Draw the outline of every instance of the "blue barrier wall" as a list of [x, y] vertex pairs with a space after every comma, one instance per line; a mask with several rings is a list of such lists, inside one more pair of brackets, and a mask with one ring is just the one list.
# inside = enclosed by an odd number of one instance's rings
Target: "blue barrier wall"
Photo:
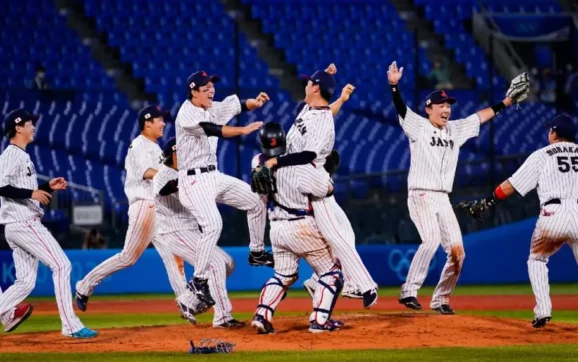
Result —
[[[535, 223], [534, 219], [470, 235], [464, 238], [466, 254], [465, 265], [458, 284], [480, 284], [523, 283], [528, 281], [526, 261], [529, 253], [529, 242]], [[172, 291], [162, 262], [155, 249], [148, 249], [137, 263], [132, 267], [117, 273], [106, 279], [95, 289], [98, 294], [134, 293], [168, 293]], [[412, 258], [418, 245], [358, 246], [360, 254], [372, 276], [379, 285], [400, 286], [404, 281]], [[258, 290], [272, 274], [271, 268], [252, 267], [247, 264], [248, 249], [243, 247], [225, 249], [234, 257], [236, 264], [235, 270], [227, 281], [228, 290]], [[73, 286], [96, 265], [119, 250], [93, 250], [89, 251], [69, 250], [67, 254], [73, 265], [71, 281]], [[558, 254], [552, 257], [549, 265], [551, 282], [578, 282], [578, 268], [569, 247], [564, 247]], [[10, 252], [1, 252], [0, 257], [0, 286], [4, 289], [14, 282], [14, 270]], [[53, 295], [52, 275], [49, 269], [41, 264], [33, 296]], [[432, 262], [426, 284], [431, 285], [436, 283], [446, 258], [441, 247]], [[300, 277], [294, 287], [300, 288], [303, 281], [311, 275], [311, 268], [301, 260], [300, 269]], [[191, 275], [192, 267], [186, 267], [187, 275]]]

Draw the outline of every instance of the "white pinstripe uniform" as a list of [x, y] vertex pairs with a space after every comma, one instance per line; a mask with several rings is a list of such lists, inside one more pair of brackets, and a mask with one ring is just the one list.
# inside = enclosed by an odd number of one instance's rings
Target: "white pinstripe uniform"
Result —
[[[189, 211], [180, 202], [178, 192], [164, 196], [159, 195], [162, 188], [170, 182], [175, 182], [178, 178], [178, 171], [163, 165], [153, 179], [156, 206], [157, 210], [158, 234], [153, 243], [165, 261], [165, 265], [171, 265], [170, 260], [176, 256], [183, 259], [188, 263], [194, 266], [196, 265], [198, 242], [201, 236], [197, 222]], [[232, 319], [232, 305], [226, 290], [226, 277], [232, 273], [234, 266], [234, 260], [223, 249], [216, 247], [214, 252], [211, 256], [209, 267], [210, 273], [209, 286], [215, 300], [213, 325], [218, 326]], [[199, 310], [198, 305], [200, 301], [196, 298], [195, 294], [186, 290], [186, 281], [183, 274], [178, 271], [167, 268], [170, 284], [178, 297], [188, 295], [188, 301], [184, 304], [193, 306], [194, 310]]]
[[448, 122], [447, 126], [441, 129], [434, 126], [429, 120], [414, 113], [411, 109], [407, 108], [406, 118], [399, 117], [400, 123], [410, 143], [411, 162], [408, 180], [408, 205], [411, 218], [419, 232], [422, 242], [415, 254], [405, 282], [402, 286], [400, 298], [415, 297], [426, 277], [430, 263], [441, 242], [448, 258], [441, 275], [440, 280], [434, 291], [430, 308], [438, 308], [442, 305], [449, 304], [449, 297], [457, 282], [465, 256], [460, 228], [448, 196], [452, 190], [457, 166], [460, 147], [470, 138], [478, 136], [481, 122], [478, 114], [473, 114], [465, 119]]
[[[295, 281], [298, 277], [298, 264], [301, 257], [305, 259], [319, 277], [319, 281], [335, 289], [336, 285], [335, 261], [328, 243], [323, 237], [317, 225], [316, 219], [311, 216], [300, 217], [293, 215], [278, 206], [268, 212], [271, 227], [270, 236], [275, 262], [275, 276], [270, 279], [262, 289], [256, 314], [260, 315], [270, 322], [273, 318], [273, 313], [285, 295], [286, 291]], [[276, 200], [279, 204], [292, 209], [307, 209], [311, 207], [309, 196], [320, 197], [326, 196], [330, 182], [329, 174], [316, 168], [312, 164], [292, 167], [280, 168], [275, 173], [277, 188]], [[335, 290], [329, 290], [321, 284], [316, 287], [313, 302], [314, 310], [310, 317], [310, 321], [315, 321], [322, 326], [331, 315], [325, 311], [333, 309], [334, 301], [337, 297]], [[252, 169], [260, 164], [261, 155], [256, 155], [252, 161]]]
[[[345, 283], [344, 290], [366, 292], [378, 287], [364, 265], [355, 247], [355, 235], [346, 214], [337, 203], [336, 199], [332, 196], [313, 200], [312, 205], [317, 225], [324, 237], [328, 242], [334, 254], [341, 262]], [[333, 149], [335, 138], [334, 120], [330, 108], [316, 109], [305, 104], [287, 135], [287, 154], [309, 151], [315, 152], [317, 156], [314, 162], [320, 173], [326, 173], [323, 167], [326, 158]], [[312, 286], [317, 277], [313, 275], [311, 279], [305, 282]]]
[[[0, 295], [0, 318], [4, 326], [12, 319], [13, 309], [28, 296], [35, 286], [39, 260], [52, 270], [55, 291], [55, 295], [62, 324], [62, 334], [69, 336], [85, 327], [74, 312], [72, 303], [70, 283], [71, 263], [58, 243], [51, 234], [41, 223], [44, 213], [38, 201], [30, 199], [19, 200], [0, 197], [0, 223], [5, 225], [6, 240], [13, 251], [14, 266], [16, 271], [16, 282]], [[0, 156], [0, 187], [9, 185], [18, 188], [33, 190], [37, 190], [38, 186], [35, 168], [27, 152], [15, 145], [9, 145]]]
[[[199, 123], [208, 122], [220, 125], [226, 125], [233, 117], [241, 112], [241, 104], [237, 95], [226, 97], [222, 102], [213, 102], [212, 108], [206, 109], [197, 107], [187, 100], [181, 105], [176, 120], [177, 153], [179, 165], [179, 197], [181, 202], [194, 216], [201, 228], [202, 232], [198, 244], [195, 278], [208, 279], [210, 275], [210, 261], [215, 247], [222, 231], [222, 219], [215, 202], [223, 203], [241, 210], [247, 211], [251, 251], [264, 251], [264, 236], [266, 220], [266, 210], [259, 198], [251, 189], [247, 183], [218, 171], [216, 153], [218, 141], [218, 137], [207, 137]], [[201, 173], [200, 168], [213, 167], [215, 171]], [[194, 175], [187, 175], [188, 170], [196, 170]]]
[[77, 292], [86, 296], [92, 295], [95, 287], [105, 278], [120, 270], [134, 265], [154, 238], [156, 230], [156, 216], [152, 180], [142, 178], [148, 169], [158, 170], [163, 160], [163, 153], [157, 143], [148, 139], [141, 134], [134, 139], [129, 148], [125, 161], [126, 176], [124, 189], [129, 202], [129, 224], [122, 252], [111, 257], [100, 264], [79, 281], [76, 286]]
[[552, 305], [549, 293], [548, 271], [547, 264], [550, 256], [554, 254], [566, 243], [570, 246], [578, 263], [578, 145], [570, 142], [559, 142], [545, 147], [533, 153], [513, 176], [509, 178], [509, 182], [520, 195], [524, 196], [536, 187], [542, 209], [532, 237], [528, 268], [531, 283], [536, 301], [536, 305], [534, 311], [536, 318], [551, 317]]

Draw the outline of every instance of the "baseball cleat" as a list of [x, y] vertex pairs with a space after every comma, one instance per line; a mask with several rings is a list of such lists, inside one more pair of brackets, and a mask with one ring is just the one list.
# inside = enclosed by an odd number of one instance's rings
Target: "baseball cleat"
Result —
[[81, 294], [77, 291], [76, 292], [75, 298], [77, 307], [83, 312], [87, 310], [87, 306], [89, 297]]
[[204, 312], [204, 307], [207, 305], [203, 302], [200, 302], [199, 307], [202, 309], [198, 311], [193, 310], [182, 303], [177, 303], [180, 311], [181, 318], [190, 322], [191, 324], [196, 325], [198, 323], [195, 317], [196, 314], [200, 314]]
[[267, 251], [256, 251], [258, 252], [251, 251], [249, 255], [248, 261], [250, 265], [255, 266], [265, 266], [273, 268], [274, 266], [274, 259], [273, 254]]
[[441, 306], [436, 308], [432, 308], [432, 309], [442, 315], [451, 315], [455, 314], [454, 310], [447, 304], [442, 304]]
[[532, 321], [532, 326], [535, 328], [541, 328], [545, 327], [548, 322], [551, 321], [551, 317], [543, 317], [541, 318], [536, 318], [533, 320]]
[[373, 289], [366, 292], [362, 294], [364, 308], [369, 309], [369, 308], [377, 303], [378, 297], [377, 290]]
[[88, 339], [96, 337], [98, 334], [98, 332], [85, 327], [80, 330], [68, 336], [70, 337], [78, 339]]
[[15, 308], [13, 317], [10, 323], [5, 326], [5, 332], [11, 332], [13, 331], [30, 316], [33, 310], [33, 306], [30, 304], [20, 304]]
[[257, 330], [258, 334], [273, 334], [276, 332], [275, 331], [271, 323], [272, 322], [267, 321], [264, 317], [258, 314], [256, 314], [253, 319], [251, 326], [255, 328]]
[[401, 298], [398, 300], [400, 304], [402, 304], [406, 306], [408, 308], [415, 310], [421, 310], [422, 308], [421, 304], [418, 301], [416, 297], [407, 297], [405, 298]]
[[214, 305], [215, 302], [211, 295], [207, 279], [194, 278], [189, 284], [198, 299], [205, 303], [210, 307]]
[[214, 328], [218, 328], [237, 329], [242, 328], [246, 326], [246, 323], [244, 322], [239, 321], [235, 319], [231, 319], [231, 320], [216, 326], [214, 326]]
[[363, 299], [363, 294], [359, 291], [343, 291], [342, 293], [342, 297], [344, 298], [351, 299]]
[[316, 322], [317, 321], [311, 321], [310, 324], [309, 332], [312, 333], [316, 333], [331, 332], [340, 330], [344, 325], [345, 324], [341, 321], [333, 320], [332, 319], [328, 319], [325, 324], [321, 325]]

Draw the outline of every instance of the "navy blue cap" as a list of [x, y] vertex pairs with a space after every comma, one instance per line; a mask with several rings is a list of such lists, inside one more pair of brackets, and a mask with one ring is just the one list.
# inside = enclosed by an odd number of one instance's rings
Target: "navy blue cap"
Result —
[[176, 139], [175, 137], [171, 137], [164, 145], [163, 150], [163, 156], [166, 158], [168, 158], [172, 156], [172, 155], [176, 150]]
[[551, 121], [546, 124], [552, 130], [556, 132], [559, 137], [570, 140], [575, 140], [577, 131], [577, 127], [574, 122], [572, 118], [567, 114], [563, 113], [563, 114], [558, 115]]
[[167, 117], [170, 112], [166, 111], [162, 111], [159, 107], [150, 105], [140, 110], [137, 117], [139, 125], [140, 125], [141, 129], [142, 129], [145, 122], [152, 119], [160, 117]]
[[312, 84], [319, 85], [321, 90], [327, 92], [331, 95], [334, 93], [336, 85], [335, 81], [333, 76], [329, 74], [324, 71], [318, 70], [314, 74], [310, 76], [306, 75], [301, 75], [301, 78], [308, 81], [312, 81]]
[[209, 75], [204, 71], [197, 71], [189, 76], [187, 79], [187, 86], [189, 90], [193, 89], [197, 89], [202, 86], [206, 85], [210, 81], [214, 83], [220, 81], [220, 77], [216, 75]]
[[442, 104], [448, 102], [446, 103], [452, 104], [456, 103], [456, 99], [453, 97], [449, 97], [444, 90], [436, 90], [428, 95], [426, 98], [425, 103], [426, 106], [429, 106], [433, 104]]
[[5, 116], [4, 121], [4, 131], [6, 135], [10, 131], [15, 130], [17, 125], [23, 126], [28, 121], [34, 122], [38, 120], [39, 116], [30, 114], [27, 110], [21, 108], [12, 111]]

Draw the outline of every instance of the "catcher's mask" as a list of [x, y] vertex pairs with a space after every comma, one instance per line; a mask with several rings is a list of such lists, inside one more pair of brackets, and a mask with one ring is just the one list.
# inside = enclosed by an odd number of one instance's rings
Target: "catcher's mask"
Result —
[[259, 132], [259, 141], [262, 153], [268, 157], [276, 157], [285, 153], [286, 151], [286, 138], [285, 133], [282, 127], [279, 123], [275, 122], [269, 122], [262, 127]]

